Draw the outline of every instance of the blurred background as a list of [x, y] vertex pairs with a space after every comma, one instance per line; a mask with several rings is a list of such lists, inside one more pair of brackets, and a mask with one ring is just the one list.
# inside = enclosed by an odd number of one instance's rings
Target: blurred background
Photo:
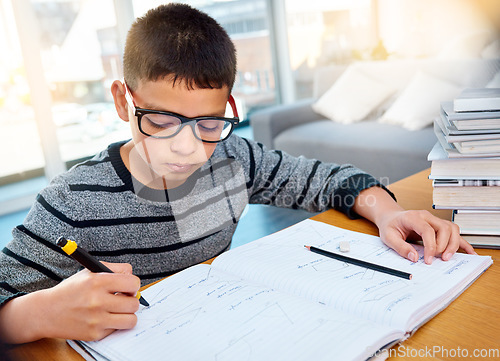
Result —
[[[154, 0], [0, 0], [0, 215], [25, 214], [36, 194], [56, 174], [104, 149], [111, 142], [129, 138], [128, 126], [116, 115], [110, 91], [111, 82], [122, 77], [122, 52], [127, 31], [134, 19], [153, 7], [166, 2]], [[485, 57], [477, 52], [499, 34], [500, 1], [493, 0], [193, 0], [184, 1], [214, 17], [227, 31], [236, 45], [238, 57], [238, 72], [233, 94], [236, 98], [242, 119], [261, 108], [312, 96], [312, 86], [315, 69], [334, 64], [349, 64], [356, 61], [420, 58]], [[495, 49], [489, 49], [494, 55], [499, 53], [498, 40]]]

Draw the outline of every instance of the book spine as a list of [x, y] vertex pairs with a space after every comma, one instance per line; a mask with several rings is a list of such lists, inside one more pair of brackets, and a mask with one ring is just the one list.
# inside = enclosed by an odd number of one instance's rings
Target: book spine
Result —
[[461, 112], [484, 111], [496, 111], [500, 110], [500, 98], [478, 98], [474, 99], [454, 99], [454, 112]]

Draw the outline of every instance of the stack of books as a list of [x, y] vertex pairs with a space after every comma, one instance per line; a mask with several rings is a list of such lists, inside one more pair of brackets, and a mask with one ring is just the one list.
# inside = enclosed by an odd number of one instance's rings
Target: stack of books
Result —
[[481, 88], [479, 89], [465, 89], [460, 96], [451, 101], [441, 103], [441, 116], [435, 119], [434, 128], [438, 141], [427, 158], [432, 162], [430, 178], [433, 182], [433, 206], [437, 209], [453, 209], [453, 222], [459, 226], [462, 236], [472, 244], [478, 247], [500, 247], [500, 88]]

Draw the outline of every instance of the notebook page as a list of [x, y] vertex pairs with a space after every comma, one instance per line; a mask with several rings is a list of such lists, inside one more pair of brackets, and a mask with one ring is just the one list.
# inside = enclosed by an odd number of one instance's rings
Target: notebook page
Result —
[[205, 265], [198, 265], [188, 269], [146, 289], [142, 294], [150, 303], [149, 307], [137, 311], [138, 323], [134, 329], [115, 332], [101, 341], [84, 343], [111, 360], [293, 360], [365, 360], [380, 347], [404, 335], [400, 332], [378, 326], [364, 320], [354, 318], [323, 306], [248, 282]]
[[108, 361], [109, 359], [99, 354], [93, 350], [88, 348], [87, 347], [82, 341], [68, 340], [67, 341], [68, 345], [74, 349], [81, 357], [87, 361]]
[[[421, 258], [416, 264], [408, 261], [389, 248], [377, 237], [335, 227], [324, 223], [311, 220], [305, 220], [291, 227], [261, 239], [236, 248], [220, 256], [213, 262], [212, 266], [293, 294], [378, 323], [392, 326], [405, 331], [411, 330], [434, 311], [431, 306], [435, 307], [440, 304], [443, 298], [450, 298], [447, 292], [456, 291], [476, 278], [492, 262], [490, 257], [455, 254], [451, 260], [445, 262], [440, 259], [435, 259], [432, 265], [426, 265], [423, 260], [423, 248], [417, 246]], [[339, 242], [348, 240], [350, 244], [350, 251], [344, 255], [412, 273], [413, 279], [408, 280], [339, 261], [316, 254], [305, 249], [304, 244], [339, 253]], [[411, 316], [415, 310], [420, 315], [416, 318]]]

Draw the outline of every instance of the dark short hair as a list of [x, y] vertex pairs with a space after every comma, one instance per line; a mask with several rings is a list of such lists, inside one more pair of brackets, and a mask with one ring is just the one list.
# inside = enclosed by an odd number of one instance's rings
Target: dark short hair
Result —
[[215, 20], [205, 13], [184, 4], [168, 4], [149, 10], [146, 14], [135, 21], [128, 33], [124, 54], [124, 77], [128, 85], [132, 90], [136, 89], [140, 81], [155, 81], [165, 78], [171, 78], [174, 84], [178, 81], [184, 82], [190, 89], [199, 88], [215, 88], [219, 89], [226, 86], [231, 90], [235, 81], [236, 69], [236, 51], [233, 43], [226, 32]]

